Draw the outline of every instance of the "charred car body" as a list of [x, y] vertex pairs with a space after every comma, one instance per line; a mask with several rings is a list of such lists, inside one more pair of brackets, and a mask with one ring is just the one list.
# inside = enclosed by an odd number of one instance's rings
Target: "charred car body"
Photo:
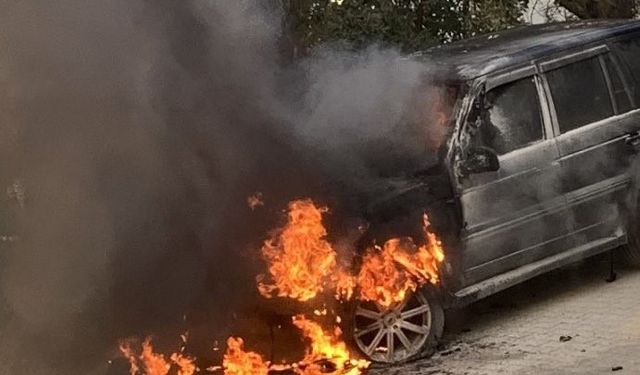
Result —
[[639, 204], [635, 157], [640, 148], [640, 22], [634, 21], [568, 23], [525, 27], [435, 48], [416, 56], [436, 65], [451, 100], [449, 130], [440, 150], [438, 163], [391, 189], [388, 197], [382, 197], [369, 207], [370, 238], [385, 233], [409, 232], [424, 211], [428, 212], [434, 228], [445, 244], [446, 258], [441, 270], [441, 283], [414, 294], [404, 303], [389, 310], [381, 309], [373, 304], [360, 303], [354, 309], [352, 336], [355, 344], [370, 359], [381, 362], [401, 362], [429, 352], [442, 334], [444, 322], [443, 309], [463, 306], [553, 269], [624, 245], [623, 252], [630, 261], [640, 265], [640, 249], [636, 227]]

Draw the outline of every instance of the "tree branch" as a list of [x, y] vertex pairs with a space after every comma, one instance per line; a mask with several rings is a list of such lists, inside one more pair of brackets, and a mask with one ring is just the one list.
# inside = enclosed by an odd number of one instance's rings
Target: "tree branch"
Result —
[[581, 19], [595, 19], [604, 18], [615, 19], [632, 18], [636, 15], [637, 9], [637, 5], [635, 0], [557, 0], [557, 3], [570, 11]]

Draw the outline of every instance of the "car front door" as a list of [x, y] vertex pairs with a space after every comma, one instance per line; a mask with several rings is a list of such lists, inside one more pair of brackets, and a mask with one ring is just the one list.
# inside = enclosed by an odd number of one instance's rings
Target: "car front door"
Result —
[[571, 230], [570, 224], [565, 221], [566, 202], [559, 187], [559, 152], [553, 136], [548, 108], [535, 67], [531, 65], [514, 72], [488, 79], [486, 83], [486, 93], [469, 116], [464, 133], [468, 134], [470, 144], [491, 148], [498, 155], [499, 169], [494, 172], [471, 174], [460, 179], [460, 198], [465, 227], [462, 237], [464, 248], [461, 260], [464, 273], [464, 284], [469, 285], [548, 256], [567, 246], [566, 237]]

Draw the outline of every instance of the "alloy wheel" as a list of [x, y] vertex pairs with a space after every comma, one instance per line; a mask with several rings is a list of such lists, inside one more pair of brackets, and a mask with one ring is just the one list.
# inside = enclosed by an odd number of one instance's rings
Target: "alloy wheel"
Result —
[[403, 302], [389, 308], [385, 308], [372, 302], [359, 302], [355, 310], [354, 329], [354, 340], [361, 351], [370, 359], [377, 362], [390, 363], [398, 363], [409, 359], [420, 353], [431, 333], [432, 319], [432, 312], [429, 302], [424, 294], [418, 291], [408, 296]]

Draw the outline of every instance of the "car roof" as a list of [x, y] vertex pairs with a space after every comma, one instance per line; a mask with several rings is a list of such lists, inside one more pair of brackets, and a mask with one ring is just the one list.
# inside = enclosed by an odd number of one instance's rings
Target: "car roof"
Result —
[[431, 65], [433, 74], [442, 79], [454, 81], [466, 81], [510, 67], [525, 63], [554, 53], [634, 31], [640, 31], [640, 21], [633, 20], [585, 21], [554, 23], [516, 27], [505, 31], [488, 34], [464, 40], [431, 48], [411, 55]]

